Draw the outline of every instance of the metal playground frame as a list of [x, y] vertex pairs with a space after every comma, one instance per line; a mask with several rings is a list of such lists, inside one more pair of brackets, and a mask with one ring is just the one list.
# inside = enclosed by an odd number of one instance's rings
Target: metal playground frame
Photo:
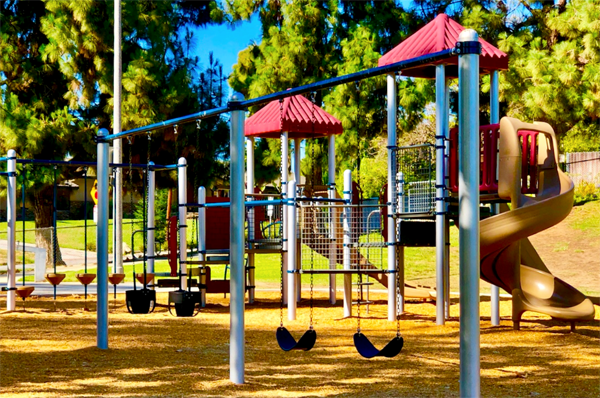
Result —
[[[480, 396], [479, 261], [479, 55], [482, 49], [475, 30], [467, 29], [460, 34], [458, 42], [454, 48], [432, 54], [325, 80], [256, 98], [245, 100], [241, 94], [233, 94], [228, 105], [114, 134], [105, 129], [99, 129], [97, 137], [98, 222], [97, 227], [97, 348], [109, 349], [108, 310], [108, 238], [109, 175], [110, 171], [109, 146], [113, 140], [147, 133], [167, 127], [230, 113], [230, 262], [231, 266], [230, 333], [230, 378], [233, 383], [242, 384], [245, 380], [245, 272], [244, 255], [245, 247], [244, 124], [245, 113], [248, 108], [275, 100], [316, 91], [342, 84], [355, 82], [374, 76], [387, 75], [388, 159], [387, 206], [387, 244], [388, 284], [394, 286], [396, 275], [401, 279], [400, 302], [396, 304], [396, 292], [391, 289], [388, 295], [388, 319], [396, 320], [396, 313], [403, 313], [404, 281], [403, 258], [399, 259], [396, 270], [396, 254], [403, 256], [403, 248], [398, 246], [396, 235], [397, 165], [395, 160], [396, 144], [396, 73], [422, 65], [435, 65], [437, 80], [436, 86], [437, 112], [436, 159], [444, 159], [444, 143], [447, 126], [447, 85], [444, 78], [444, 65], [439, 64], [445, 59], [458, 56], [459, 100], [459, 187], [458, 198], [461, 217], [459, 237], [460, 247], [460, 388], [462, 396]], [[445, 237], [444, 167], [437, 167], [436, 172], [435, 192], [436, 246], [438, 251], [437, 272], [438, 297], [446, 298], [444, 265]], [[8, 178], [8, 243], [13, 246], [16, 218], [14, 200], [16, 189], [14, 174], [16, 170], [15, 152], [11, 150], [8, 154], [6, 174]], [[443, 323], [446, 303], [443, 299], [437, 302], [438, 323]], [[297, 203], [289, 189], [296, 182], [290, 181], [288, 185], [288, 210]], [[294, 258], [295, 245], [287, 244], [288, 258]], [[492, 80], [492, 91], [497, 93], [497, 73]], [[492, 101], [492, 118], [497, 117], [497, 103]], [[180, 218], [185, 219], [186, 207], [180, 207]], [[289, 289], [288, 303], [296, 303], [290, 296], [294, 289]], [[186, 252], [182, 250], [180, 261], [186, 262]], [[8, 301], [14, 300], [14, 292], [9, 292]], [[294, 278], [296, 274], [288, 272], [288, 278]], [[183, 160], [178, 167], [186, 167]], [[287, 225], [296, 227], [293, 221]]]

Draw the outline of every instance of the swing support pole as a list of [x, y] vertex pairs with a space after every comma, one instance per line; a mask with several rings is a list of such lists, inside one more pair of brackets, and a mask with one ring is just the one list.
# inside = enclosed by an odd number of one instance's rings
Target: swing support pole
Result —
[[[206, 208], [202, 206], [198, 208], [198, 245], [199, 261], [206, 261]], [[206, 188], [202, 186], [198, 188], [198, 201], [201, 205], [206, 203]], [[204, 289], [200, 289], [201, 295], [201, 306], [205, 308], [206, 302], [206, 288], [202, 288]], [[200, 284], [205, 286], [206, 282], [206, 274], [201, 272], [200, 280]]]
[[[387, 75], [387, 111], [388, 139], [387, 143], [388, 151], [388, 171], [387, 194], [387, 220], [383, 220], [387, 225], [387, 239], [388, 245], [387, 250], [388, 266], [388, 270], [398, 272], [400, 288], [398, 298], [394, 289], [396, 276], [391, 272], [388, 276], [388, 320], [392, 321], [396, 320], [396, 312], [404, 313], [404, 246], [398, 247], [398, 252], [396, 255], [396, 222], [393, 216], [396, 210], [394, 205], [396, 197], [396, 162], [394, 149], [396, 146], [396, 116], [397, 108], [396, 104], [397, 90], [395, 75], [391, 73]], [[396, 300], [401, 301], [396, 306]], [[398, 266], [395, 265], [398, 259]]]
[[[346, 271], [351, 269], [351, 234], [350, 227], [352, 208], [346, 205], [343, 209], [343, 267]], [[343, 305], [344, 311], [344, 318], [352, 317], [352, 276], [349, 274], [344, 274], [344, 301]], [[352, 197], [352, 174], [350, 170], [345, 170], [343, 177], [343, 193], [346, 203], [351, 203]]]
[[[230, 292], [230, 380], [236, 384], [243, 384], [245, 377], [245, 288], [244, 281], [245, 277], [244, 264], [244, 223], [245, 218], [244, 191], [244, 128], [245, 110], [235, 107], [231, 114], [230, 155], [231, 162], [230, 171], [230, 196], [231, 202], [230, 215], [230, 261], [231, 267]], [[244, 99], [242, 94], [236, 92], [231, 98], [231, 103], [238, 103]]]
[[[105, 141], [100, 141], [97, 146], [97, 186], [98, 194], [97, 247], [97, 338], [97, 347], [101, 349], [108, 349], [108, 221], [109, 205], [108, 201], [109, 181], [109, 142]], [[102, 137], [108, 135], [107, 129], [100, 129], [97, 136]]]
[[[7, 311], [15, 311], [15, 306], [16, 294], [14, 289], [16, 288], [16, 200], [16, 151], [11, 149], [7, 155], [7, 171], [8, 175], [7, 194], [7, 274]], [[22, 243], [24, 248], [25, 242]]]
[[180, 283], [181, 289], [186, 290], [187, 288], [187, 224], [187, 207], [181, 205], [187, 203], [187, 162], [185, 158], [181, 157], [178, 161], [178, 186], [179, 234], [179, 248], [180, 276], [181, 280]]
[[[328, 199], [335, 199], [335, 135], [332, 134], [328, 136]], [[329, 209], [329, 269], [336, 269], [336, 260], [335, 256], [336, 246], [335, 210], [332, 208]], [[336, 304], [336, 276], [332, 274], [329, 277], [329, 298], [330, 304]]]
[[296, 284], [294, 283], [295, 275], [293, 272], [296, 270], [297, 262], [297, 245], [296, 226], [297, 222], [296, 213], [296, 181], [293, 180], [288, 183], [287, 221], [288, 250], [287, 263], [287, 278], [285, 277], [286, 273], [283, 273], [284, 277], [283, 280], [288, 280], [288, 298], [287, 302], [288, 308], [288, 320], [295, 320], [296, 316], [296, 310], [297, 302], [295, 298], [296, 296]]
[[476, 31], [469, 29], [460, 32], [458, 45], [462, 47], [458, 60], [459, 64], [459, 143], [460, 152], [459, 159], [459, 205], [460, 223], [459, 236], [460, 290], [460, 397], [480, 397], [480, 330], [479, 285], [480, 263], [479, 183], [479, 56], [481, 49]]
[[[246, 144], [247, 165], [246, 172], [246, 194], [254, 194], [254, 137], [248, 137]], [[255, 297], [255, 272], [255, 253], [248, 253], [248, 274], [249, 290], [248, 292], [250, 304], [254, 303]], [[254, 207], [248, 208], [248, 239], [252, 242], [255, 238], [255, 211]], [[247, 199], [249, 201], [253, 201], [253, 196], [249, 195]]]
[[[289, 153], [288, 136], [288, 132], [282, 132], [280, 137], [281, 145], [281, 185], [282, 199], [290, 198], [288, 194], [288, 159]], [[290, 258], [290, 245], [288, 241], [291, 237], [288, 228], [288, 224], [290, 224], [290, 217], [287, 211], [283, 211], [282, 240], [283, 261], [282, 266], [282, 274], [286, 276], [286, 269], [289, 269], [288, 262], [295, 261]], [[294, 277], [283, 277], [283, 295], [284, 305], [288, 304], [288, 298], [287, 291], [293, 287], [288, 283], [294, 283]], [[294, 313], [294, 318], [290, 318], [290, 320], [295, 319], [295, 311]]]
[[148, 162], [148, 191], [147, 214], [147, 242], [146, 253], [148, 261], [148, 273], [154, 273], [155, 239], [155, 172], [153, 168], [154, 164], [153, 162]]

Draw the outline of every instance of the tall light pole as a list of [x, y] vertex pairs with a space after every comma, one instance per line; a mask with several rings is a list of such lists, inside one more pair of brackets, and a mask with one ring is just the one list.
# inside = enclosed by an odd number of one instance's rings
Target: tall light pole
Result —
[[[121, 39], [122, 33], [121, 10], [121, 0], [114, 0], [114, 66], [113, 85], [114, 91], [113, 102], [113, 133], [117, 134], [121, 132], [121, 101], [122, 86], [121, 82], [122, 76], [122, 62]], [[115, 188], [113, 194], [113, 198], [115, 210], [113, 216], [113, 254], [114, 258], [113, 271], [117, 273], [123, 273], [123, 248], [122, 244], [123, 240], [122, 231], [123, 210], [122, 201], [123, 186], [122, 177], [122, 168], [118, 167], [115, 174]], [[113, 162], [118, 164], [122, 163], [122, 139], [115, 139], [113, 146]]]

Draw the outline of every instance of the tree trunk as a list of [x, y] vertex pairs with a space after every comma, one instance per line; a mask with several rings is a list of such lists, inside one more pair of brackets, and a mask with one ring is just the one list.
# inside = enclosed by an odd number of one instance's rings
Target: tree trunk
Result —
[[54, 264], [53, 258], [56, 258], [56, 265], [65, 265], [67, 264], [63, 261], [57, 237], [54, 245], [52, 225], [53, 227], [53, 214], [52, 210], [53, 206], [53, 193], [51, 187], [47, 187], [34, 193], [33, 209], [35, 218], [36, 232], [35, 230], [36, 246], [47, 250], [48, 255], [46, 257], [46, 268], [53, 268]]

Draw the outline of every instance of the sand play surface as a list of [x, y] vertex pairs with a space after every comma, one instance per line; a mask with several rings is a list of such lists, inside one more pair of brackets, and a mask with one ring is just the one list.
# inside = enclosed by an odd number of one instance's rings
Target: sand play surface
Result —
[[[310, 352], [282, 352], [275, 341], [275, 331], [279, 323], [279, 293], [258, 291], [256, 304], [246, 306], [246, 385], [237, 386], [229, 383], [229, 313], [228, 300], [219, 295], [209, 295], [209, 305], [196, 318], [175, 318], [162, 306], [150, 315], [130, 315], [124, 306], [123, 297], [118, 295], [115, 307], [111, 296], [110, 308], [109, 351], [96, 349], [95, 298], [87, 299], [91, 312], [82, 312], [83, 297], [60, 297], [54, 313], [51, 298], [27, 300], [27, 313], [19, 306], [16, 312], [0, 314], [0, 335], [1, 397], [186, 397], [190, 396], [261, 397], [389, 397], [455, 397], [459, 395], [459, 305], [455, 299], [451, 308], [452, 319], [444, 326], [435, 326], [435, 306], [430, 303], [409, 303], [401, 324], [405, 345], [401, 353], [393, 359], [364, 359], [357, 354], [351, 340], [356, 328], [356, 318], [342, 320], [341, 300], [333, 307], [328, 304], [323, 293], [318, 293], [314, 313], [317, 343]], [[520, 331], [514, 331], [510, 319], [510, 300], [501, 301], [502, 326], [492, 327], [489, 321], [489, 302], [483, 297], [481, 305], [481, 394], [486, 397], [600, 397], [600, 310], [597, 306], [595, 321], [579, 324], [572, 334], [568, 325], [543, 316], [527, 312]], [[380, 348], [395, 335], [395, 323], [386, 321], [387, 308], [382, 294], [362, 321], [362, 331]], [[296, 322], [283, 321], [297, 339], [306, 329], [309, 315], [308, 300], [302, 301]], [[166, 295], [159, 294], [158, 302], [166, 303]], [[7, 305], [2, 297], [0, 308]]]

